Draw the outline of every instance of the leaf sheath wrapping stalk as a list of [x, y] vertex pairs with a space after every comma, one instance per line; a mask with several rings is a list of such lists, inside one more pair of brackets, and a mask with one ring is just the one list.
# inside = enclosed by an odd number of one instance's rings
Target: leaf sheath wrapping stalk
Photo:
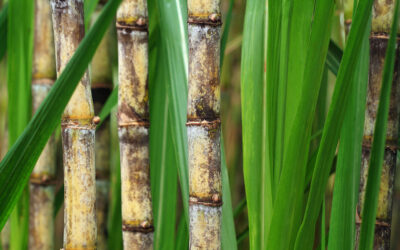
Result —
[[143, 0], [124, 0], [117, 13], [118, 50], [119, 58], [119, 82], [118, 105], [118, 120], [120, 145], [121, 175], [122, 220], [124, 249], [153, 249], [153, 232], [154, 232], [150, 183], [149, 138], [149, 110], [148, 87], [148, 55], [147, 2]]
[[[95, 125], [92, 121], [94, 114], [89, 78], [86, 72], [74, 92], [63, 114], [61, 123], [62, 129], [63, 155], [64, 169], [65, 206], [64, 215], [64, 249], [95, 249], [97, 234], [96, 228], [95, 201], [96, 197], [94, 155]], [[52, 0], [51, 3], [53, 11], [53, 23], [55, 40], [57, 73], [60, 74], [74, 53], [84, 36], [84, 28], [83, 1], [77, 0]]]
[[220, 140], [220, 50], [221, 25], [220, 0], [205, 0], [199, 1], [189, 0], [188, 5], [189, 67], [189, 77], [187, 115], [188, 149], [189, 163], [189, 249], [221, 249], [221, 244], [222, 190], [221, 167]]
[[[29, 244], [28, 248], [33, 250], [38, 249], [49, 250], [54, 249], [54, 216], [53, 218], [55, 188], [54, 187], [54, 181], [56, 177], [56, 149], [55, 136], [51, 136], [41, 154], [32, 172], [30, 180]], [[51, 19], [51, 9], [50, 2], [46, 0], [35, 0], [35, 23], [34, 46], [32, 78], [32, 101], [33, 113], [35, 113], [49, 92], [53, 84], [56, 77], [56, 69], [54, 47], [53, 29]]]
[[[374, 249], [389, 249], [390, 245], [391, 224], [392, 214], [392, 208], [394, 189], [394, 178], [395, 174], [398, 133], [399, 113], [400, 90], [398, 74], [395, 73], [392, 85], [389, 108], [389, 115], [387, 123], [386, 140], [386, 145], [382, 169], [378, 207], [377, 215], [376, 217], [377, 221], [375, 229]], [[382, 76], [388, 40], [388, 36], [382, 36], [372, 33], [370, 40], [370, 50], [371, 48], [369, 79], [367, 98], [367, 105], [365, 115], [363, 146], [360, 188], [359, 203], [357, 211], [360, 216], [364, 205], [364, 199], [368, 175], [369, 162], [371, 151], [372, 141], [380, 96], [382, 81]], [[399, 65], [396, 59], [395, 72], [398, 71]], [[359, 234], [360, 225], [358, 222], [357, 227], [357, 234]]]

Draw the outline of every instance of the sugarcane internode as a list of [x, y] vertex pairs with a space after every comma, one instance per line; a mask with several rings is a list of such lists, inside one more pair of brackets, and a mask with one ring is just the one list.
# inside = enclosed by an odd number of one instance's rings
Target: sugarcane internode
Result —
[[[54, 209], [54, 205], [56, 169], [56, 148], [54, 136], [51, 136], [47, 144], [41, 154], [30, 177], [30, 192], [29, 237], [29, 249], [36, 250], [49, 250], [54, 249], [54, 221], [53, 217]], [[54, 44], [51, 16], [51, 9], [49, 1], [45, 0], [35, 0], [35, 24], [33, 65], [32, 86], [32, 101], [33, 112], [34, 114], [49, 92], [55, 80], [56, 76]]]
[[189, 66], [189, 79], [187, 114], [188, 149], [189, 155], [189, 245], [190, 249], [220, 249], [222, 193], [221, 166], [220, 143], [221, 132], [220, 127], [220, 41], [221, 23], [220, 0], [188, 0]]
[[[362, 217], [362, 212], [368, 175], [369, 162], [377, 112], [379, 102], [386, 51], [392, 22], [393, 12], [395, 1], [386, 1], [376, 0], [373, 7], [372, 22], [370, 40], [370, 58], [369, 79], [367, 97], [367, 105], [365, 115], [364, 131], [361, 174], [359, 204], [357, 208], [357, 212], [359, 219], [357, 225], [357, 234], [359, 234]], [[400, 91], [398, 70], [399, 66], [398, 56], [396, 56], [396, 61], [391, 93], [386, 138], [386, 145], [382, 170], [378, 207], [375, 226], [374, 250], [385, 250], [390, 248], [390, 243], [392, 212], [394, 188], [394, 178], [395, 174], [398, 134]]]
[[149, 146], [149, 111], [148, 88], [148, 24], [147, 4], [146, 0], [124, 0], [121, 4], [117, 13], [117, 22], [119, 65], [118, 121], [120, 146], [122, 207], [123, 239], [125, 249], [153, 249], [153, 226], [152, 203], [150, 185]]
[[[89, 79], [87, 71], [81, 80], [78, 84], [62, 116], [61, 124], [62, 132], [64, 176], [64, 249], [96, 249], [96, 243], [97, 233], [95, 207], [96, 195], [94, 158], [95, 132], [96, 125], [93, 123], [94, 111]], [[83, 0], [51, 0], [53, 12], [53, 25], [55, 41], [57, 69], [58, 76], [62, 72], [83, 38], [85, 29], [84, 25], [83, 4]]]

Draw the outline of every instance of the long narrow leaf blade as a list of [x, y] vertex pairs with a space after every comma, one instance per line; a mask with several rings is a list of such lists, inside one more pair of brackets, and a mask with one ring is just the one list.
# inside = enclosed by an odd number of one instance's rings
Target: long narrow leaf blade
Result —
[[264, 185], [270, 185], [272, 179], [268, 176], [270, 171], [266, 167], [266, 146], [265, 117], [266, 113], [265, 109], [264, 88], [264, 45], [265, 1], [257, 0], [248, 0], [246, 6], [242, 50], [241, 73], [242, 126], [243, 140], [243, 167], [247, 201], [249, 216], [250, 244], [250, 249], [265, 249], [266, 229], [270, 219], [270, 213], [272, 209], [272, 198], [271, 194], [263, 193], [266, 189], [269, 193], [271, 188], [264, 188]]
[[221, 160], [222, 182], [223, 195], [222, 218], [221, 242], [222, 250], [236, 250], [237, 248], [236, 236], [234, 220], [232, 206], [228, 172], [226, 164], [225, 152], [223, 144], [223, 140], [221, 140]]

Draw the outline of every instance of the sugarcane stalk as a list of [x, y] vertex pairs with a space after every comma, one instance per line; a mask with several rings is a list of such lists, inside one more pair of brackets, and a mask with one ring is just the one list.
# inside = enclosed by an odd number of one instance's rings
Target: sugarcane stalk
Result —
[[149, 146], [149, 111], [148, 88], [148, 25], [147, 2], [143, 0], [124, 0], [117, 13], [117, 22], [119, 65], [118, 123], [119, 131], [121, 168], [122, 220], [124, 249], [153, 249], [153, 235], [154, 229], [153, 225], [152, 204], [150, 185]]
[[[79, 83], [66, 108], [61, 119], [64, 172], [64, 240], [63, 245], [65, 250], [72, 249], [95, 249], [97, 234], [96, 226], [95, 203], [96, 198], [94, 154], [95, 136], [95, 126], [99, 121], [98, 117], [94, 119], [94, 110], [90, 86], [90, 82], [87, 71]], [[55, 41], [56, 54], [57, 74], [60, 74], [74, 53], [84, 36], [84, 25], [83, 0], [51, 0], [53, 12], [53, 25]]]
[[[395, 1], [375, 0], [373, 8], [372, 21], [372, 26], [370, 38], [370, 61], [369, 80], [367, 94], [367, 105], [365, 115], [364, 131], [360, 188], [359, 204], [357, 210], [358, 217], [357, 228], [357, 235], [359, 235], [360, 225], [362, 220], [361, 216], [364, 203], [364, 199], [368, 175], [368, 167], [371, 150], [374, 129], [379, 101], [386, 50], [390, 32]], [[400, 90], [398, 73], [399, 67], [398, 55], [396, 58], [396, 62], [391, 94], [386, 137], [386, 142], [384, 158], [382, 169], [378, 207], [375, 226], [374, 250], [389, 249], [390, 245], [392, 211], [394, 188], [394, 178], [395, 174], [398, 134]], [[359, 238], [357, 236], [357, 246]]]
[[[29, 231], [29, 249], [54, 249], [54, 221], [53, 217], [55, 189], [56, 165], [56, 148], [54, 135], [49, 140], [37, 162], [30, 178], [30, 198]], [[53, 84], [56, 77], [54, 45], [51, 17], [51, 8], [49, 0], [35, 0], [35, 31], [34, 46], [33, 65], [32, 88], [33, 113], [35, 113], [42, 102], [49, 92]]]
[[188, 0], [189, 65], [187, 119], [188, 146], [189, 160], [189, 249], [221, 249], [221, 226], [222, 188], [221, 172], [220, 143], [220, 48], [221, 16], [219, 0]]
[[[107, 249], [107, 222], [108, 200], [110, 181], [109, 183], [110, 161], [110, 121], [108, 117], [96, 131], [95, 156], [96, 178], [96, 208], [97, 230], [97, 249], [100, 250]], [[111, 45], [112, 33], [110, 29], [109, 29], [103, 38], [95, 54], [91, 64], [91, 84], [94, 106], [95, 114], [99, 114], [110, 94], [112, 89], [112, 71], [110, 49]], [[98, 5], [92, 17], [92, 21], [96, 20], [103, 6], [103, 2]]]

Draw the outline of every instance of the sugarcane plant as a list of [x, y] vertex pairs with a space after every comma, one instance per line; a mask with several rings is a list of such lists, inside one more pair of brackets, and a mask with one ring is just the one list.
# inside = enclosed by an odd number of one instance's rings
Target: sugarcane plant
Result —
[[[110, 180], [110, 140], [110, 119], [106, 118], [96, 130], [95, 149], [96, 186], [96, 208], [97, 230], [97, 249], [107, 249], [107, 217]], [[111, 28], [110, 28], [103, 38], [95, 54], [91, 64], [91, 88], [93, 99], [95, 114], [99, 114], [103, 107], [111, 92], [113, 85], [112, 79], [111, 50], [113, 35]], [[102, 9], [104, 3], [99, 3], [92, 16], [92, 21], [96, 20]]]
[[[29, 239], [29, 249], [54, 249], [54, 221], [53, 217], [56, 173], [56, 147], [55, 138], [53, 134], [50, 138], [35, 166], [30, 178], [30, 207], [29, 226], [30, 230]], [[53, 32], [50, 1], [46, 0], [37, 0], [35, 3], [35, 30], [32, 81], [32, 101], [33, 112], [34, 114], [51, 89], [56, 77], [56, 70], [54, 48]]]
[[221, 176], [220, 133], [220, 41], [221, 21], [220, 0], [201, 1], [189, 0], [188, 5], [189, 65], [188, 88], [187, 121], [189, 164], [189, 249], [221, 249], [221, 231], [222, 181]]
[[[64, 249], [95, 249], [97, 232], [96, 229], [95, 206], [96, 197], [94, 156], [95, 130], [95, 126], [99, 121], [98, 117], [94, 117], [94, 111], [89, 78], [86, 72], [77, 87], [64, 111], [61, 120], [63, 152], [64, 174]], [[85, 29], [84, 24], [83, 1], [77, 0], [52, 0], [51, 2], [53, 13], [53, 23], [57, 68], [58, 75], [60, 75], [83, 38]]]
[[153, 225], [152, 202], [150, 183], [149, 148], [149, 109], [148, 86], [148, 16], [146, 0], [124, 0], [118, 10], [116, 23], [118, 40], [119, 85], [118, 94], [118, 130], [120, 145], [122, 212], [123, 244], [125, 249], [151, 249], [153, 245]]

